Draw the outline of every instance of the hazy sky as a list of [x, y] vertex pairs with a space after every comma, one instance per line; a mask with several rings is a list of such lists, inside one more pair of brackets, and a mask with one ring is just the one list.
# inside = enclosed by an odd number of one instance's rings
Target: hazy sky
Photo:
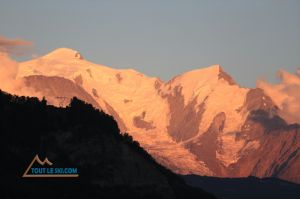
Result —
[[115, 1], [111, 0], [103, 1], [97, 0], [48, 0], [0, 0], [0, 35], [10, 38], [22, 38], [33, 42], [36, 54], [41, 55], [60, 47], [68, 47], [80, 51], [83, 56], [89, 60], [116, 68], [133, 68], [150, 76], [160, 76], [164, 81], [182, 72], [215, 64], [219, 64], [243, 86], [254, 86], [257, 78], [271, 79], [279, 68], [294, 72], [300, 65], [300, 0], [206, 0], [179, 0], [138, 0], [134, 1], [124, 0]]

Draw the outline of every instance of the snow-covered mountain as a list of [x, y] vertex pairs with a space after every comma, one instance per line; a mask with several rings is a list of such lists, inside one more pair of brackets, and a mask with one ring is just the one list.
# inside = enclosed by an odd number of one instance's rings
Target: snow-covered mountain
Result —
[[298, 125], [290, 125], [277, 115], [278, 108], [270, 97], [258, 88], [254, 89], [242, 88], [217, 64], [203, 69], [194, 70], [177, 76], [168, 82], [164, 82], [158, 78], [148, 77], [134, 70], [115, 69], [92, 63], [84, 59], [80, 53], [72, 49], [61, 48], [41, 57], [20, 64], [18, 76], [26, 78], [26, 84], [44, 96], [54, 105], [66, 105], [71, 97], [76, 96], [111, 114], [117, 121], [121, 130], [130, 134], [160, 163], [178, 173], [183, 174], [195, 174], [230, 177], [254, 175], [259, 177], [276, 176], [296, 182], [300, 182], [300, 150], [300, 133]]

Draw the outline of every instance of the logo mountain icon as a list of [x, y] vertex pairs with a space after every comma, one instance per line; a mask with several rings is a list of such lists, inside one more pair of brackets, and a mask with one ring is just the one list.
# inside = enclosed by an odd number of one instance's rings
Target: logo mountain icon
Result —
[[50, 166], [52, 165], [52, 162], [49, 161], [47, 157], [46, 157], [44, 161], [41, 161], [38, 155], [35, 155], [34, 159], [32, 160], [30, 164], [27, 168], [22, 177], [29, 177], [33, 175], [29, 174], [28, 173], [28, 172], [31, 168], [34, 163], [36, 162], [42, 166], [46, 164]]
[[[51, 168], [46, 167], [38, 168], [32, 168], [32, 167], [34, 164], [35, 163], [39, 164], [41, 166], [52, 166], [53, 164], [53, 163], [49, 161], [47, 157], [44, 160], [44, 161], [41, 160], [38, 155], [35, 155], [35, 156], [25, 171], [22, 177], [78, 177], [77, 170], [76, 168], [72, 169], [73, 168], [65, 168], [68, 172], [67, 173], [63, 172], [65, 170], [61, 170], [64, 168]], [[32, 170], [37, 169], [42, 169], [43, 173], [35, 174], [31, 174], [28, 172], [32, 169]], [[51, 169], [52, 172], [50, 174], [45, 172], [46, 170], [47, 169]], [[53, 170], [55, 169], [55, 171], [60, 171], [56, 173], [53, 173]], [[73, 174], [70, 174], [72, 173], [73, 171]], [[59, 173], [62, 172], [64, 173]], [[71, 173], [70, 172], [71, 169]]]

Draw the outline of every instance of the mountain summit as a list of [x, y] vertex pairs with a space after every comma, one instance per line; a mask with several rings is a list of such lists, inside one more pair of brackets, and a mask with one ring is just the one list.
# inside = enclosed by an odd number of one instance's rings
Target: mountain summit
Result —
[[67, 105], [54, 101], [60, 97], [76, 96], [87, 99], [93, 104], [115, 118], [121, 130], [130, 134], [161, 164], [180, 174], [190, 174], [209, 175], [223, 177], [242, 177], [252, 175], [259, 177], [273, 176], [300, 183], [300, 172], [297, 168], [300, 160], [299, 150], [300, 144], [299, 125], [289, 125], [278, 114], [278, 108], [270, 97], [258, 88], [252, 89], [240, 87], [218, 64], [212, 66], [183, 73], [166, 82], [161, 81], [154, 77], [148, 77], [134, 70], [113, 69], [106, 66], [95, 64], [83, 59], [78, 58], [77, 52], [69, 49], [58, 49], [47, 55], [37, 59], [21, 63], [18, 76], [26, 78], [28, 85], [47, 98], [52, 99], [52, 103], [56, 105]]
[[83, 57], [78, 51], [68, 48], [58, 48], [44, 56], [43, 57], [43, 58], [52, 59], [83, 59]]

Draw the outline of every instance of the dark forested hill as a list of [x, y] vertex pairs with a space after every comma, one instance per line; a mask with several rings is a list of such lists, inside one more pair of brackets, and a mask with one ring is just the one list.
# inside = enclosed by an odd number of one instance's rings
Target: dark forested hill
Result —
[[[59, 108], [47, 105], [46, 100], [40, 101], [35, 98], [13, 96], [0, 91], [0, 124], [1, 158], [0, 162], [1, 182], [1, 198], [117, 198], [195, 198], [215, 198], [201, 189], [188, 187], [181, 178], [158, 164], [129, 136], [120, 134], [117, 124], [112, 117], [73, 97], [69, 106], [65, 108]], [[47, 157], [56, 167], [77, 167], [79, 178], [23, 178], [22, 175], [36, 154], [43, 160]]]

